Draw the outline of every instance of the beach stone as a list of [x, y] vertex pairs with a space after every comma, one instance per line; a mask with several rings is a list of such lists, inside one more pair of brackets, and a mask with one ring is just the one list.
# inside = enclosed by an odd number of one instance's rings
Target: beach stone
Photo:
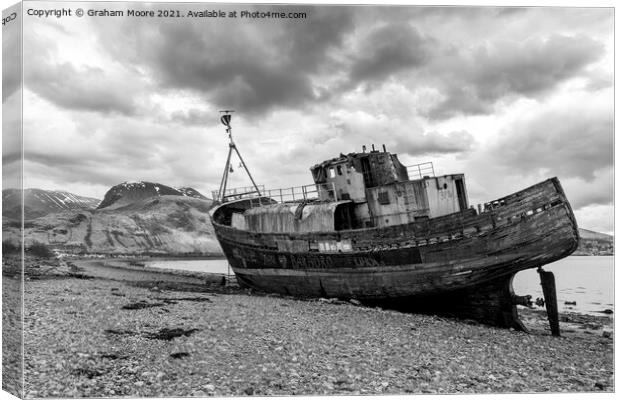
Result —
[[203, 387], [206, 391], [211, 392], [215, 391], [215, 386], [211, 384], [206, 384], [208, 385], [204, 385]]
[[[531, 323], [534, 333], [529, 335], [443, 318], [378, 310], [371, 308], [333, 305], [312, 301], [256, 295], [250, 298], [241, 291], [212, 297], [213, 303], [190, 300], [198, 295], [177, 293], [169, 299], [178, 300], [178, 305], [169, 305], [171, 313], [160, 315], [152, 308], [134, 312], [119, 312], [124, 300], [112, 294], [115, 286], [135, 301], [139, 299], [160, 300], [144, 286], [132, 286], [109, 280], [86, 281], [71, 278], [66, 280], [37, 281], [26, 287], [27, 310], [24, 314], [25, 326], [31, 326], [24, 334], [27, 360], [24, 364], [29, 389], [37, 389], [37, 397], [68, 397], [74, 387], [79, 388], [74, 397], [129, 397], [246, 396], [245, 389], [253, 388], [253, 396], [371, 395], [417, 393], [467, 394], [497, 392], [613, 391], [613, 341], [600, 336], [603, 327], [612, 332], [610, 317], [600, 314], [587, 319], [570, 318], [577, 325], [588, 323], [603, 325], [595, 336], [582, 334], [580, 330], [559, 340], [545, 334], [546, 315], [528, 310], [519, 310]], [[178, 336], [173, 341], [149, 340], [147, 335], [176, 328], [201, 329], [194, 334]], [[67, 376], [66, 366], [83, 368], [105, 374], [92, 378]], [[118, 335], [104, 334], [103, 328], [132, 332]], [[180, 361], [169, 357], [174, 352], [192, 354]], [[142, 381], [144, 386], [135, 386], [134, 381]]]
[[603, 329], [602, 336], [605, 338], [611, 338], [612, 334], [613, 333], [609, 330], [605, 329], [604, 331]]

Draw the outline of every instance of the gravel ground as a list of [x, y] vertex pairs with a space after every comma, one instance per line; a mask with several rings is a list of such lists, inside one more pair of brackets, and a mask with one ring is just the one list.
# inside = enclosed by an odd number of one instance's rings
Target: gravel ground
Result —
[[123, 272], [123, 280], [111, 280], [115, 273], [108, 271], [109, 276], [87, 279], [87, 273], [61, 278], [26, 279], [25, 292], [25, 389], [27, 397], [101, 397], [120, 396], [143, 397], [276, 395], [534, 392], [613, 392], [613, 334], [609, 335], [612, 319], [563, 315], [563, 338], [549, 336], [542, 314], [524, 311], [526, 324], [533, 328], [533, 335], [434, 316], [410, 314], [325, 300], [308, 301], [247, 293], [230, 286], [202, 286], [183, 281], [176, 286], [147, 273], [133, 275]]
[[2, 389], [16, 395], [22, 393], [22, 353], [21, 292], [22, 281], [20, 276], [2, 276], [2, 353], [3, 363], [2, 368]]

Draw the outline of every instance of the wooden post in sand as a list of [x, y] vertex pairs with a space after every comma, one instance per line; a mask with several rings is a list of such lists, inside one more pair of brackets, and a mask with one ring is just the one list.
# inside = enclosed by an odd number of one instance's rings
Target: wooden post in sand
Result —
[[551, 332], [553, 336], [560, 336], [559, 319], [554, 274], [550, 271], [544, 271], [540, 266], [537, 271], [539, 274], [544, 296], [548, 319], [550, 324]]

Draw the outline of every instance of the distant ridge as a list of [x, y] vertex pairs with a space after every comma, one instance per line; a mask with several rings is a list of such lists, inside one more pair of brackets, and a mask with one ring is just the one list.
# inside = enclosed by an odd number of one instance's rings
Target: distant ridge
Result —
[[580, 228], [579, 229], [580, 240], [578, 249], [572, 255], [614, 255], [614, 236]]
[[[27, 220], [37, 218], [52, 213], [73, 210], [84, 210], [93, 209], [97, 207], [100, 201], [99, 199], [81, 196], [65, 191], [57, 191], [32, 188], [23, 190], [24, 202], [24, 218]], [[21, 219], [21, 189], [4, 189], [2, 192], [2, 216], [12, 219]]]
[[611, 241], [613, 241], [613, 236], [593, 231], [585, 229], [579, 228], [579, 234], [582, 239], [589, 240]]

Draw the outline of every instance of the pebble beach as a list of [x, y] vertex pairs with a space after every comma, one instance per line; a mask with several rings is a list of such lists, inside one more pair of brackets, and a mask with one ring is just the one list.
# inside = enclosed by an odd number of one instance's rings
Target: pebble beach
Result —
[[189, 275], [105, 266], [95, 261], [47, 264], [39, 261], [30, 265], [25, 282], [24, 339], [25, 397], [133, 397], [323, 395], [375, 395], [441, 393], [450, 394], [471, 393], [614, 392], [612, 317], [561, 314], [562, 337], [551, 337], [544, 313], [523, 308], [519, 313], [532, 333], [517, 332], [439, 316], [403, 313], [330, 299], [301, 300], [246, 291], [221, 280], [222, 276]]

